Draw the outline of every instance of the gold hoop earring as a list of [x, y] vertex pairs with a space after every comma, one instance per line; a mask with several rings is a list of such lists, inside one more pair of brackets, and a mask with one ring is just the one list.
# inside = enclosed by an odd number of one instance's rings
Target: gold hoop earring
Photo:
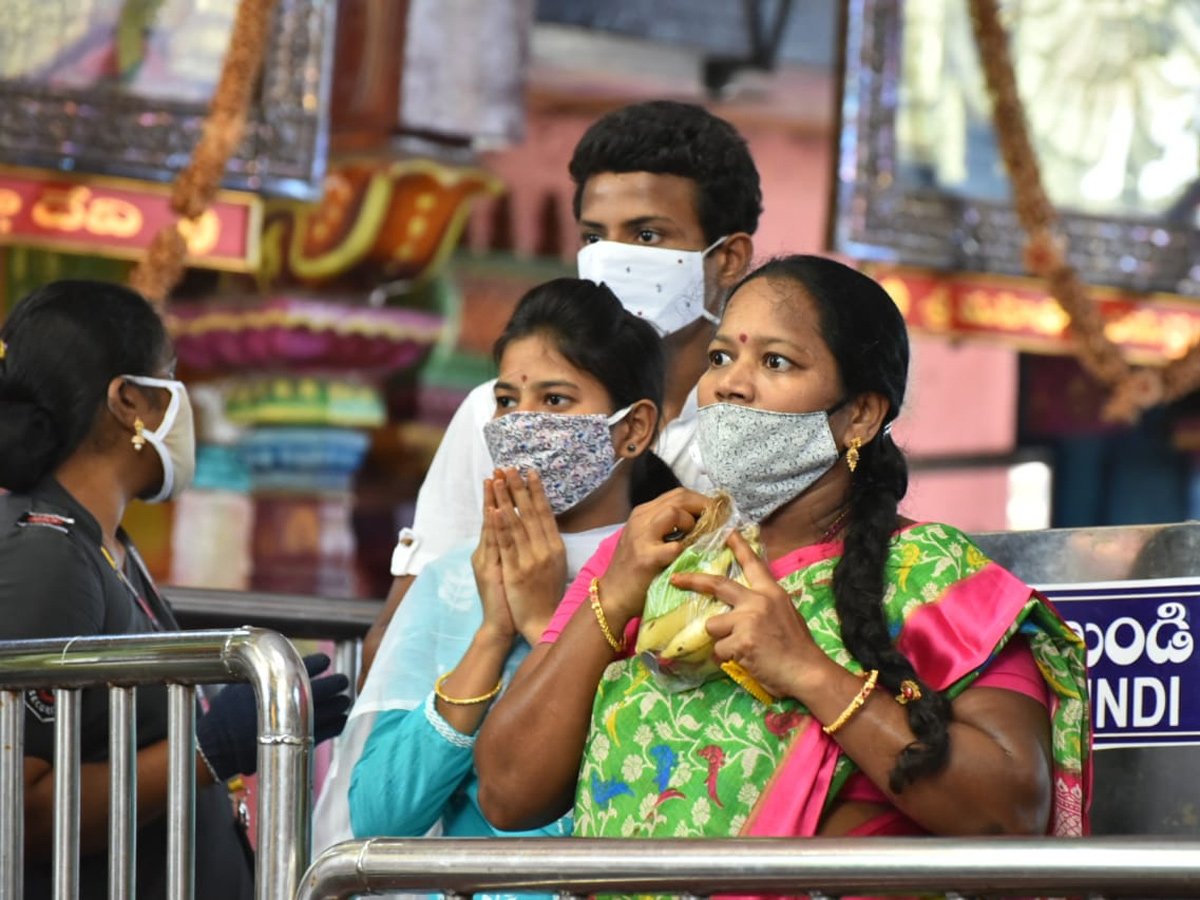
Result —
[[146, 444], [146, 439], [144, 436], [145, 425], [139, 416], [135, 421], [134, 425], [135, 433], [131, 438], [131, 442], [136, 452], [141, 452]]
[[860, 454], [859, 449], [862, 445], [862, 441], [860, 437], [856, 437], [851, 440], [850, 445], [846, 452], [846, 463], [851, 473], [855, 472], [858, 466]]

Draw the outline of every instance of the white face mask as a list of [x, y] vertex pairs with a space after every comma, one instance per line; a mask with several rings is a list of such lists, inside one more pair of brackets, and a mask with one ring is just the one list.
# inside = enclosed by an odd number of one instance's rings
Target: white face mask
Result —
[[651, 322], [663, 337], [676, 332], [702, 317], [715, 323], [719, 320], [705, 308], [705, 288], [704, 257], [727, 239], [723, 236], [703, 251], [674, 250], [612, 241], [600, 241], [583, 246], [577, 254], [578, 277], [608, 286], [628, 311]]
[[143, 436], [158, 455], [163, 468], [163, 480], [160, 490], [146, 502], [156, 503], [174, 499], [191, 485], [196, 467], [193, 412], [185, 385], [180, 381], [141, 376], [123, 375], [126, 380], [142, 386], [160, 388], [170, 391], [171, 398], [158, 429], [143, 432]]
[[752, 522], [760, 522], [786, 503], [799, 495], [833, 467], [841, 455], [829, 426], [827, 410], [804, 413], [783, 413], [730, 403], [714, 403], [698, 409], [697, 440], [701, 457], [709, 476], [717, 487], [732, 495], [740, 513]]

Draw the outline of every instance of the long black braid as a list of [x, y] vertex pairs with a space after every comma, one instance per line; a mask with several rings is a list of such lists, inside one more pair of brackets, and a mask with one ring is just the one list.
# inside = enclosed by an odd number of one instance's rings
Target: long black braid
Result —
[[881, 434], [861, 448], [859, 465], [853, 477], [849, 503], [849, 523], [842, 557], [834, 571], [833, 588], [844, 644], [865, 669], [879, 669], [878, 683], [897, 693], [906, 679], [917, 682], [921, 697], [906, 704], [909, 724], [917, 740], [900, 753], [888, 783], [896, 794], [918, 777], [938, 771], [948, 759], [949, 739], [947, 728], [951, 715], [949, 700], [920, 681], [911, 662], [892, 643], [883, 609], [889, 543], [896, 526], [898, 503], [907, 490], [907, 466], [902, 453], [888, 434]]
[[811, 256], [791, 256], [770, 261], [745, 279], [765, 277], [803, 290], [816, 304], [823, 336], [838, 365], [845, 400], [869, 393], [881, 394], [889, 403], [884, 429], [861, 448], [848, 502], [849, 514], [843, 554], [834, 571], [832, 584], [844, 645], [864, 668], [879, 670], [878, 685], [897, 694], [905, 681], [917, 682], [921, 697], [905, 704], [909, 724], [917, 740], [901, 751], [888, 784], [896, 794], [915, 779], [937, 772], [949, 758], [950, 701], [920, 681], [911, 662], [892, 643], [883, 607], [890, 545], [897, 526], [898, 504], [907, 492], [908, 475], [905, 457], [890, 436], [890, 424], [903, 405], [909, 360], [908, 334], [902, 317], [883, 287], [867, 276], [830, 259]]

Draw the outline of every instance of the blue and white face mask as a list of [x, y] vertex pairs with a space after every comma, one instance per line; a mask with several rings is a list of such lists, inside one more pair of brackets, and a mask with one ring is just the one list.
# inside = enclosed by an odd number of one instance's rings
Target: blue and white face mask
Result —
[[579, 504], [608, 480], [620, 461], [614, 451], [611, 428], [625, 417], [633, 406], [629, 406], [609, 416], [602, 414], [567, 414], [515, 411], [491, 420], [484, 425], [484, 438], [495, 467], [503, 469], [514, 467], [523, 475], [534, 469], [539, 473], [549, 505], [554, 514], [559, 515]]
[[728, 403], [714, 403], [698, 409], [697, 438], [700, 454], [708, 475], [715, 485], [732, 496], [740, 513], [752, 522], [760, 522], [808, 488], [835, 465], [841, 455], [829, 425], [829, 412], [785, 413]]

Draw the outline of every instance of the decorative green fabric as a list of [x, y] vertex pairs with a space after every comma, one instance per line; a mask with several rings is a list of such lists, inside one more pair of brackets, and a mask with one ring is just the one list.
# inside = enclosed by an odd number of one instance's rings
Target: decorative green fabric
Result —
[[[639, 658], [611, 663], [599, 683], [578, 783], [575, 814], [577, 836], [729, 836], [745, 833], [813, 833], [822, 808], [832, 801], [855, 767], [830, 738], [809, 732], [808, 743], [818, 748], [807, 771], [789, 756], [800, 735], [816, 724], [799, 702], [787, 698], [765, 706], [724, 676], [677, 694], [663, 688]], [[893, 638], [913, 662], [924, 681], [954, 698], [969, 686], [1014, 633], [1023, 633], [1050, 689], [1055, 781], [1054, 834], [1084, 834], [1090, 737], [1083, 645], [1046, 602], [989, 559], [961, 532], [940, 524], [921, 524], [899, 531], [892, 541], [884, 606]], [[832, 574], [842, 551], [839, 543], [801, 549], [771, 564], [774, 572], [791, 595], [821, 650], [852, 672], [863, 671], [843, 645], [832, 593]], [[777, 831], [750, 830], [765, 792], [815, 793], [804, 825], [776, 825]]]

